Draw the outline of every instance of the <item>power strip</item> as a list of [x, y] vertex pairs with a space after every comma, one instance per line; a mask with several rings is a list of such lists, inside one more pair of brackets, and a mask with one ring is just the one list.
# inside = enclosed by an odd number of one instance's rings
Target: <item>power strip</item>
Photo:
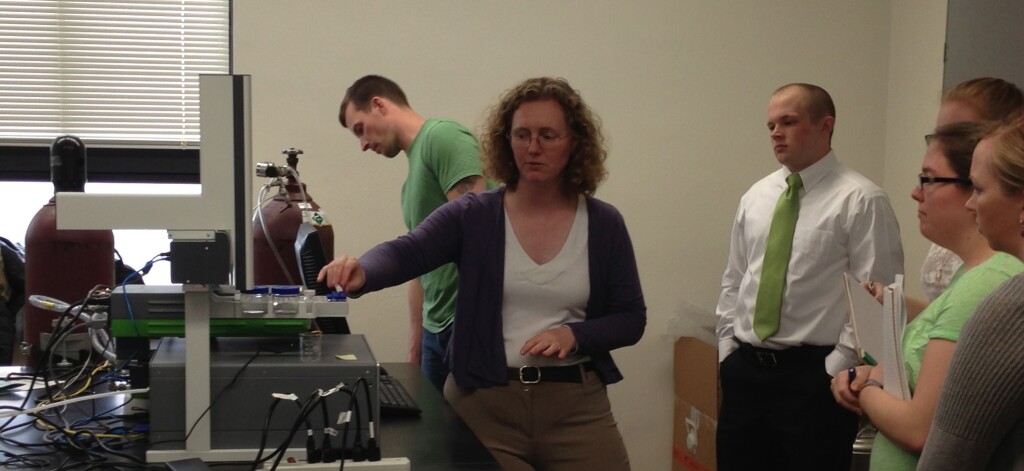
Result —
[[[347, 470], [393, 471], [411, 471], [411, 465], [409, 459], [404, 457], [400, 458], [383, 458], [379, 461], [372, 462], [368, 461], [355, 462], [351, 460], [346, 460], [344, 467]], [[330, 471], [339, 469], [340, 463], [336, 461], [332, 463], [281, 463], [274, 469], [281, 470], [315, 470]], [[271, 468], [266, 463], [260, 470], [267, 470]]]

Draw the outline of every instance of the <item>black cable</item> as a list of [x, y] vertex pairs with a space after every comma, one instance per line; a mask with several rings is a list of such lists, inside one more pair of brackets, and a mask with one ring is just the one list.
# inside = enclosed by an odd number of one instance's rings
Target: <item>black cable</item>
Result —
[[292, 440], [303, 422], [307, 421], [309, 415], [316, 407], [319, 401], [324, 401], [324, 396], [320, 395], [320, 391], [315, 391], [303, 406], [300, 412], [289, 431], [285, 439], [275, 451], [276, 457], [272, 469], [276, 469], [291, 443]]
[[269, 432], [271, 420], [275, 410], [281, 399], [275, 397], [271, 404], [266, 417], [261, 435], [260, 445], [257, 453], [252, 465], [252, 470], [255, 471], [257, 466], [261, 461], [261, 457], [265, 448], [266, 443]]
[[381, 460], [381, 451], [376, 439], [376, 434], [373, 407], [374, 401], [371, 399], [368, 382], [364, 377], [358, 378], [354, 387], [358, 387], [361, 382], [365, 400], [368, 418], [367, 422], [368, 438], [366, 452], [368, 461], [375, 462]]
[[[342, 441], [341, 452], [339, 458], [340, 463], [339, 466], [339, 471], [343, 471], [346, 458], [347, 442], [347, 438], [349, 427], [351, 423], [350, 417], [342, 426]], [[348, 410], [350, 412], [354, 409], [358, 411], [358, 401], [355, 393], [350, 393], [350, 398]], [[356, 413], [358, 418], [358, 412]]]
[[[362, 415], [362, 410], [356, 397], [355, 391], [353, 391], [353, 400], [350, 409], [354, 410], [355, 422], [355, 431], [352, 452], [352, 460], [356, 462], [366, 461], [366, 452], [362, 442], [362, 426], [364, 422]], [[367, 409], [370, 408], [368, 404]]]
[[[315, 442], [313, 439], [313, 428], [308, 416], [315, 407], [310, 407], [308, 411], [306, 409], [307, 405], [312, 403], [316, 396], [314, 391], [306, 405], [301, 404], [297, 401], [292, 401], [299, 410], [296, 420], [300, 420], [304, 421], [307, 431], [307, 463], [315, 463], [322, 457], [321, 451], [315, 447]], [[258, 465], [270, 460], [279, 454], [286, 453], [291, 440], [289, 442], [278, 446], [274, 451], [261, 459], [258, 457], [253, 463], [253, 470]], [[270, 423], [269, 416], [265, 426], [265, 433], [269, 432]], [[312, 455], [316, 460], [310, 461]]]
[[[40, 357], [41, 363], [44, 366], [37, 372], [42, 374], [44, 388], [46, 392], [46, 398], [52, 401], [54, 400], [54, 395], [50, 383], [50, 373], [53, 366], [49, 363], [52, 359], [54, 347], [58, 344], [55, 340], [59, 338], [64, 334], [74, 328], [75, 325], [74, 320], [79, 316], [71, 314], [75, 307], [79, 307], [79, 311], [85, 310], [89, 306], [89, 302], [100, 292], [105, 290], [109, 292], [109, 287], [105, 285], [95, 285], [87, 294], [85, 298], [67, 307], [57, 321], [57, 328], [51, 335], [50, 339]], [[67, 385], [65, 385], [62, 390], [66, 389]]]
[[[324, 430], [323, 428], [324, 436], [321, 445], [321, 453], [320, 460], [325, 463], [333, 462], [335, 458], [332, 448], [330, 437], [332, 428], [329, 419], [327, 407], [327, 401], [325, 400], [320, 401]], [[306, 462], [310, 462], [308, 458]]]
[[126, 285], [135, 278], [139, 278], [148, 274], [156, 262], [165, 261], [170, 260], [170, 252], [164, 252], [155, 256], [145, 263], [141, 269], [127, 275], [120, 283], [127, 313], [137, 337], [143, 337], [138, 327], [138, 324], [134, 316], [127, 291]]
[[76, 431], [72, 438], [74, 438], [81, 434], [88, 435], [95, 441], [96, 445], [107, 453], [111, 455], [130, 460], [131, 462], [139, 464], [146, 465], [145, 461], [130, 455], [116, 451], [110, 448], [99, 439], [96, 434], [90, 431]]
[[[49, 461], [45, 459], [40, 459], [30, 458], [29, 455], [15, 455], [6, 451], [0, 451], [6, 459], [0, 462], [0, 464], [6, 469], [13, 467], [30, 467], [41, 468], [49, 464]], [[21, 465], [16, 465], [17, 462]]]
[[206, 415], [219, 400], [227, 390], [233, 386], [241, 375], [252, 362], [258, 358], [263, 350], [262, 348], [258, 348], [256, 352], [236, 373], [230, 382], [220, 390], [211, 402], [195, 421], [190, 428], [183, 439], [165, 440], [151, 443], [151, 445], [180, 442], [186, 442], [204, 416]]

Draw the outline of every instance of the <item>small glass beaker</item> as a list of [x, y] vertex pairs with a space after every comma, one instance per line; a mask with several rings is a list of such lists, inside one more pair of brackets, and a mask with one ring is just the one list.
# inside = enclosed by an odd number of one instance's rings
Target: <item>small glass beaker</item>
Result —
[[303, 362], [312, 362], [320, 360], [322, 353], [322, 349], [323, 335], [318, 331], [304, 332], [299, 334], [299, 340], [300, 360]]

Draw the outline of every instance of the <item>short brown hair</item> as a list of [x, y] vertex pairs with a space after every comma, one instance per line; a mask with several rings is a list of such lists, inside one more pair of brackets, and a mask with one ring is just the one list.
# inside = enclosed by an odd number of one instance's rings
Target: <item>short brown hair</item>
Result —
[[[960, 122], [941, 126], [935, 129], [934, 133], [925, 136], [927, 144], [938, 143], [942, 153], [958, 178], [969, 180], [974, 149], [979, 141], [991, 132], [996, 127], [995, 123], [985, 122]], [[957, 183], [962, 187], [966, 187], [970, 185]]]
[[403, 91], [394, 81], [378, 75], [367, 75], [355, 81], [347, 90], [340, 106], [339, 119], [342, 126], [347, 128], [345, 112], [350, 102], [357, 111], [368, 111], [373, 97], [384, 97], [400, 106], [409, 107], [408, 101]]
[[827, 116], [835, 118], [836, 112], [834, 103], [828, 92], [821, 87], [816, 85], [804, 83], [791, 83], [778, 88], [773, 92], [773, 96], [789, 88], [799, 88], [805, 92], [807, 99], [805, 104], [809, 115], [815, 124]]
[[1001, 79], [989, 77], [981, 77], [959, 83], [945, 93], [941, 102], [962, 102], [968, 105], [980, 114], [983, 120], [1008, 122], [1021, 115], [1024, 108], [1024, 93], [1014, 84]]
[[516, 188], [520, 175], [514, 159], [509, 136], [513, 115], [522, 103], [551, 99], [559, 103], [564, 113], [572, 140], [569, 161], [563, 173], [563, 191], [568, 195], [592, 195], [607, 174], [604, 164], [607, 155], [599, 120], [583, 101], [579, 93], [563, 78], [538, 77], [525, 80], [514, 88], [505, 92], [497, 105], [491, 108], [481, 140], [481, 152], [485, 174], [512, 190]]

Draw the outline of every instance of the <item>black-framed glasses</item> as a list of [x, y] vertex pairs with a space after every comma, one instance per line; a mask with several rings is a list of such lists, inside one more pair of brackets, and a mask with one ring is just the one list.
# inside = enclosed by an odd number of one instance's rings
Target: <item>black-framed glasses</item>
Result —
[[923, 192], [926, 184], [949, 183], [957, 183], [968, 187], [972, 186], [971, 180], [967, 178], [953, 177], [941, 177], [927, 176], [923, 174], [919, 174], [918, 177], [921, 191]]

